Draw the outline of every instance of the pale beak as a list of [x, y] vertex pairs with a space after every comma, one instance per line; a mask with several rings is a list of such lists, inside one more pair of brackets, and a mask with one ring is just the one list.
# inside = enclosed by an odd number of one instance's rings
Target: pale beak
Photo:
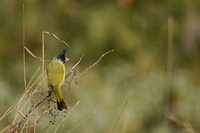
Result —
[[65, 58], [65, 62], [69, 61], [69, 58]]

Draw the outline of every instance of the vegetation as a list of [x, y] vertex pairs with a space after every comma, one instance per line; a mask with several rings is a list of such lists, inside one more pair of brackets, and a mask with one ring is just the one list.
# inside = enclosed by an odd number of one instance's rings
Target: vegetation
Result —
[[[199, 46], [200, 21], [199, 16], [199, 1], [168, 1], [164, 0], [158, 1], [154, 0], [150, 1], [119, 0], [111, 1], [106, 0], [98, 1], [76, 1], [72, 0], [66, 1], [62, 0], [52, 1], [29, 0], [25, 1], [14, 1], [2, 0], [0, 6], [0, 89], [0, 132], [17, 131], [34, 132], [120, 132], [125, 133], [131, 132], [158, 133], [185, 132], [187, 133], [200, 132], [200, 110], [199, 102], [200, 98], [199, 83], [200, 68], [199, 55], [200, 51]], [[114, 49], [114, 52], [108, 54], [94, 67], [88, 71], [77, 80], [71, 75], [63, 88], [64, 93], [66, 96], [65, 100], [71, 108], [67, 111], [60, 112], [55, 109], [56, 105], [46, 99], [42, 101], [48, 94], [48, 89], [45, 78], [42, 72], [40, 59], [33, 57], [31, 53], [41, 58], [43, 53], [45, 54], [45, 67], [50, 59], [64, 48], [67, 49], [67, 55], [70, 60], [66, 67], [68, 71], [75, 65], [84, 53], [84, 56], [74, 70], [76, 72], [75, 77], [79, 75], [91, 65], [96, 62], [104, 52]], [[45, 35], [45, 40], [42, 40], [42, 33], [52, 33], [61, 39], [56, 39], [50, 34]], [[24, 68], [26, 68], [26, 84], [24, 84]], [[25, 51], [25, 67], [23, 64], [23, 51]], [[63, 45], [62, 38], [70, 47]], [[44, 53], [42, 50], [42, 43], [46, 44], [45, 45]], [[39, 106], [35, 107], [41, 100], [42, 102]], [[23, 16], [23, 3], [25, 6]], [[24, 44], [27, 49], [22, 49]], [[70, 82], [72, 77], [74, 82]], [[26, 116], [31, 111], [30, 115]]]

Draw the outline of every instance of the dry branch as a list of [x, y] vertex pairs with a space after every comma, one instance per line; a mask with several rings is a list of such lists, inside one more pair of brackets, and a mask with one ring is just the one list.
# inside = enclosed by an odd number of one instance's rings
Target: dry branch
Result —
[[110, 50], [102, 54], [98, 60], [87, 68], [75, 79], [76, 81], [80, 79], [80, 77], [81, 77], [86, 73], [93, 68], [101, 61], [104, 56], [112, 52], [114, 52], [113, 48], [112, 50]]

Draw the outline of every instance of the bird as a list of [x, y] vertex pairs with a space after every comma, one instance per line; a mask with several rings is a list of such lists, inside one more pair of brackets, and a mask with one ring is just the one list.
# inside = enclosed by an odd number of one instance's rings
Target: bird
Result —
[[65, 77], [66, 73], [65, 64], [69, 59], [65, 57], [66, 51], [67, 50], [62, 50], [59, 54], [53, 57], [52, 61], [48, 64], [47, 71], [47, 78], [48, 82], [49, 92], [54, 92], [56, 100], [58, 110], [61, 111], [64, 109], [68, 110], [67, 104], [65, 103], [62, 91], [62, 87], [65, 81]]

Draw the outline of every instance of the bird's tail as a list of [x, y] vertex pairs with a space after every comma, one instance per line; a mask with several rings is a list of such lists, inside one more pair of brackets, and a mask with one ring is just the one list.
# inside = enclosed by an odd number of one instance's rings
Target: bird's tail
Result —
[[55, 96], [56, 98], [58, 111], [59, 109], [61, 111], [64, 107], [67, 111], [68, 108], [65, 102], [64, 101], [64, 100], [61, 89], [59, 86], [55, 91]]

